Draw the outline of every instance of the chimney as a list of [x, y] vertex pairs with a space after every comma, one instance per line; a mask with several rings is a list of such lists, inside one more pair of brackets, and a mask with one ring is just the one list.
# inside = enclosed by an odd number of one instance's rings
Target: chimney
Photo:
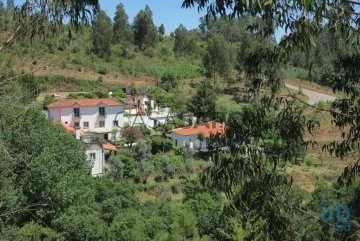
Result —
[[197, 118], [196, 117], [192, 117], [192, 126], [194, 126], [196, 122]]
[[109, 91], [108, 95], [110, 99], [112, 98], [112, 94], [114, 93], [110, 92]]
[[76, 127], [75, 132], [76, 139], [80, 140], [80, 128], [77, 128]]
[[126, 87], [126, 95], [132, 95], [131, 90], [131, 86], [129, 82]]

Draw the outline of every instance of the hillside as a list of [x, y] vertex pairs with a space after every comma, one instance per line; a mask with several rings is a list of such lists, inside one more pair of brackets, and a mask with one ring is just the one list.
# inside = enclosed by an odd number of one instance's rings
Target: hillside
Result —
[[[231, 20], [225, 16], [201, 18], [197, 29], [186, 29], [182, 24], [170, 35], [165, 34], [164, 25], [156, 26], [149, 5], [139, 10], [131, 24], [122, 2], [117, 5], [113, 19], [93, 1], [68, 1], [63, 5], [56, 1], [41, 1], [37, 7], [26, 4], [19, 15], [13, 1], [8, 0], [5, 6], [0, 0], [0, 43], [5, 43], [14, 31], [14, 40], [0, 50], [0, 236], [2, 240], [62, 240], [203, 241], [293, 240], [312, 241], [360, 240], [359, 219], [360, 182], [357, 176], [359, 168], [359, 94], [360, 52], [332, 30], [340, 25], [330, 22], [323, 26], [316, 18], [316, 26], [306, 19], [327, 12], [312, 1], [295, 1], [294, 7], [271, 1], [209, 1], [184, 0], [190, 5], [203, 5], [215, 13], [225, 6], [221, 3], [242, 3], [237, 6], [246, 14]], [[284, 24], [295, 33], [280, 43], [275, 41], [273, 29], [283, 25], [290, 7], [296, 13]], [[87, 26], [77, 20], [70, 25], [61, 23], [62, 16], [80, 17], [74, 9], [93, 9]], [[300, 12], [307, 18], [296, 19]], [[49, 15], [61, 17], [53, 21]]]

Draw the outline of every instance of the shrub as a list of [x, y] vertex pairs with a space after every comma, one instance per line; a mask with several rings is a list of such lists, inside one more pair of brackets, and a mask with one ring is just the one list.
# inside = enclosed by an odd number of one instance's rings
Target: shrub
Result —
[[100, 66], [97, 71], [97, 73], [102, 75], [106, 75], [108, 72], [107, 68], [104, 66]]
[[75, 55], [71, 60], [72, 63], [74, 64], [81, 65], [82, 63], [81, 57], [79, 55]]
[[43, 102], [43, 109], [47, 109], [47, 105], [56, 101], [56, 97], [55, 99], [54, 95], [46, 95]]
[[176, 88], [179, 82], [177, 77], [175, 73], [176, 72], [171, 71], [167, 71], [162, 75], [161, 79], [161, 83], [163, 88], [167, 91], [174, 90], [172, 89]]
[[151, 150], [153, 154], [155, 154], [161, 152], [168, 152], [172, 150], [173, 148], [173, 142], [171, 139], [160, 137], [153, 137], [151, 141], [152, 150]]
[[154, 49], [152, 48], [148, 48], [144, 51], [144, 55], [148, 57], [153, 58], [154, 56]]
[[305, 163], [307, 166], [309, 170], [310, 166], [312, 166], [314, 162], [314, 157], [310, 155], [309, 155], [305, 157]]

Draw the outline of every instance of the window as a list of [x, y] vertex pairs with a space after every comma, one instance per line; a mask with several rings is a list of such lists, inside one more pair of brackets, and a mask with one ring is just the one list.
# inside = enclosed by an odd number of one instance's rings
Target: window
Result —
[[105, 116], [106, 115], [105, 111], [105, 107], [99, 107], [99, 115], [101, 116]]
[[96, 153], [90, 153], [90, 160], [95, 160], [96, 158]]
[[80, 109], [78, 108], [73, 108], [74, 116], [75, 117], [80, 117]]
[[74, 122], [74, 127], [79, 127], [80, 126], [79, 122]]
[[113, 121], [113, 126], [117, 126], [116, 127], [118, 126], [118, 121], [116, 120]]
[[83, 122], [83, 127], [84, 129], [88, 129], [89, 127], [89, 122]]
[[105, 121], [99, 121], [99, 127], [105, 127]]

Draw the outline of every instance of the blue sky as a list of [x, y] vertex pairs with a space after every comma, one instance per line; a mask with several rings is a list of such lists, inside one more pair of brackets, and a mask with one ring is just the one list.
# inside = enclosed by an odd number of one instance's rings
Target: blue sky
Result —
[[106, 11], [109, 16], [113, 19], [116, 7], [120, 2], [124, 4], [126, 12], [129, 17], [129, 22], [132, 23], [137, 13], [142, 9], [144, 9], [146, 4], [149, 6], [153, 13], [153, 19], [156, 26], [161, 26], [159, 25], [164, 24], [166, 32], [169, 33], [173, 31], [182, 23], [186, 28], [190, 29], [197, 28], [199, 24], [199, 18], [205, 14], [205, 12], [199, 13], [196, 7], [191, 9], [185, 9], [181, 8], [183, 0], [126, 0], [120, 1], [100, 0], [100, 5], [102, 9]]

